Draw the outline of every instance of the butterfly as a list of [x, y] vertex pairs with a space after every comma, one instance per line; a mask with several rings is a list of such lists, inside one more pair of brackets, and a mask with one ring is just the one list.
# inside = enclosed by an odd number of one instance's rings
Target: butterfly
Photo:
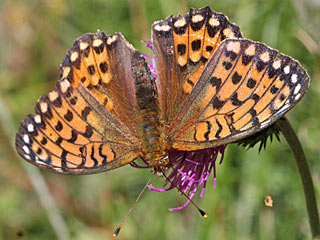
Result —
[[243, 38], [239, 27], [229, 21], [225, 14], [214, 12], [208, 6], [197, 10], [192, 9], [184, 16], [170, 16], [165, 20], [155, 22], [152, 27], [153, 64], [149, 64], [141, 53], [128, 43], [121, 33], [117, 33], [109, 35], [100, 30], [95, 34], [86, 34], [76, 39], [72, 47], [67, 53], [60, 67], [60, 76], [55, 88], [46, 95], [41, 96], [36, 105], [34, 114], [29, 114], [22, 123], [16, 136], [16, 149], [21, 157], [41, 168], [59, 173], [72, 174], [90, 174], [115, 169], [141, 158], [156, 173], [164, 173], [170, 163], [169, 151], [175, 150], [188, 153], [221, 146], [254, 134], [274, 123], [300, 101], [307, 91], [309, 84], [309, 76], [297, 61], [263, 44]]

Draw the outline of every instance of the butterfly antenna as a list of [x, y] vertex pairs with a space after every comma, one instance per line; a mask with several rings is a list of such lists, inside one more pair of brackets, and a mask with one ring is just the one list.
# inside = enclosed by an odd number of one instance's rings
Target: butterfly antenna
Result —
[[119, 233], [125, 221], [130, 214], [140, 198], [141, 198], [142, 194], [143, 194], [147, 187], [150, 182], [153, 175], [154, 174], [152, 174], [144, 187], [133, 204], [132, 205], [131, 207], [123, 219], [120, 224], [116, 229], [113, 234], [114, 237], [118, 236]]
[[177, 188], [177, 190], [183, 194], [194, 206], [200, 213], [203, 218], [207, 218], [208, 216], [204, 210], [200, 209], [196, 203], [183, 191], [172, 181], [166, 176], [162, 169], [160, 169], [160, 170], [167, 181], [174, 185], [175, 188]]

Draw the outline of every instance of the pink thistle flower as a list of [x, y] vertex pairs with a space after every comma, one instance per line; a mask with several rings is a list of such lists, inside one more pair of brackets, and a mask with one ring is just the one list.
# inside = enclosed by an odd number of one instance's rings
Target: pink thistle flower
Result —
[[[153, 187], [151, 184], [147, 186], [151, 190], [162, 192], [168, 191], [173, 189], [177, 187], [182, 191], [188, 195], [190, 199], [192, 199], [195, 194], [196, 190], [200, 187], [202, 187], [201, 192], [199, 198], [203, 197], [207, 182], [210, 175], [213, 171], [214, 179], [213, 187], [216, 188], [216, 163], [219, 153], [221, 154], [221, 158], [218, 164], [221, 164], [223, 160], [226, 145], [219, 147], [193, 151], [189, 151], [169, 150], [169, 160], [168, 171], [169, 172], [168, 178], [170, 181], [166, 180], [165, 184], [160, 188]], [[171, 211], [180, 210], [187, 206], [190, 201], [189, 199], [182, 206], [175, 208], [168, 209]]]

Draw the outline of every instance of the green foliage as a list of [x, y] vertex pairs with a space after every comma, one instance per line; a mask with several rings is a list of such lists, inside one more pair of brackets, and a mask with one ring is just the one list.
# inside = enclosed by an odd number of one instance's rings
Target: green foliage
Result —
[[[0, 112], [1, 119], [12, 116], [11, 124], [17, 129], [21, 120], [33, 110], [37, 99], [52, 89], [58, 77], [59, 65], [68, 49], [72, 46], [74, 39], [87, 32], [96, 32], [97, 28], [108, 33], [121, 32], [138, 50], [150, 53], [140, 42], [141, 39], [150, 40], [150, 26], [155, 20], [163, 19], [169, 15], [185, 14], [189, 7], [197, 8], [210, 5], [213, 10], [223, 12], [229, 16], [230, 20], [238, 24], [247, 38], [264, 42], [284, 53], [297, 59], [308, 71], [312, 80], [309, 91], [304, 99], [288, 115], [303, 144], [314, 175], [316, 191], [319, 199], [320, 186], [319, 175], [320, 163], [319, 159], [320, 117], [319, 105], [320, 99], [319, 62], [320, 50], [320, 37], [317, 32], [316, 21], [320, 17], [319, 4], [315, 1], [284, 0], [280, 1], [227, 0], [221, 1], [187, 0], [151, 0], [108, 0], [74, 1], [60, 0], [42, 1], [38, 0], [16, 1], [5, 0], [0, 3], [0, 95], [8, 110]], [[257, 146], [246, 151], [236, 145], [228, 146], [224, 162], [217, 170], [217, 187], [214, 191], [210, 185], [213, 181], [212, 176], [202, 201], [194, 198], [201, 208], [205, 209], [209, 217], [203, 220], [191, 204], [182, 211], [168, 212], [168, 208], [180, 205], [186, 200], [176, 191], [162, 193], [146, 191], [121, 231], [119, 239], [288, 239], [295, 240], [311, 238], [304, 198], [303, 191], [293, 157], [283, 138], [281, 141], [268, 142], [266, 149], [259, 154]], [[42, 171], [54, 199], [65, 221], [65, 225], [72, 239], [110, 239], [113, 232], [130, 207], [151, 174], [149, 170], [134, 169], [128, 166], [110, 172], [88, 176], [64, 176]], [[14, 132], [8, 135], [6, 130], [8, 126], [2, 120], [0, 131], [0, 239], [18, 239], [20, 233], [27, 239], [56, 239], [56, 231], [47, 217], [48, 213], [41, 205], [23, 165], [10, 146], [14, 139]], [[274, 201], [274, 208], [264, 206], [265, 195], [271, 195]], [[153, 178], [153, 184], [161, 187], [163, 180]]]

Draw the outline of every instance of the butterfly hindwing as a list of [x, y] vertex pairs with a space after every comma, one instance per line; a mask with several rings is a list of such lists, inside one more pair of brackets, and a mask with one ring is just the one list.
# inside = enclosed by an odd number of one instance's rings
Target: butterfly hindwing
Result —
[[291, 58], [278, 52], [263, 44], [244, 39], [226, 39], [220, 44], [188, 98], [187, 104], [181, 105], [180, 116], [175, 116], [179, 121], [176, 129], [171, 132], [170, 138], [174, 148], [184, 150], [191, 150], [207, 148], [231, 142], [257, 131], [271, 124], [293, 107], [304, 95], [309, 85], [309, 77], [299, 63]]

